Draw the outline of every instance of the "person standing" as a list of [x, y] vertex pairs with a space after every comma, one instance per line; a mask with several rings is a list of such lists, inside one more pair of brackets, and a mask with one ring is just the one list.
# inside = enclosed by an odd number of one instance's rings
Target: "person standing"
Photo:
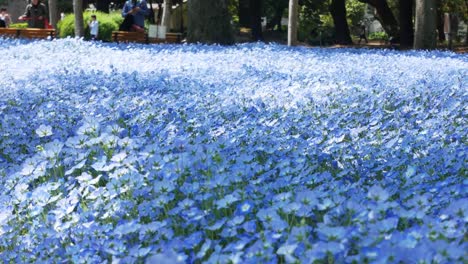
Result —
[[97, 40], [99, 31], [99, 22], [97, 20], [96, 15], [92, 14], [94, 15], [91, 15], [91, 20], [88, 24], [90, 29], [91, 40]]
[[364, 39], [365, 43], [368, 43], [368, 40], [366, 34], [366, 29], [365, 25], [362, 25], [360, 29], [359, 41], [357, 42], [360, 44], [362, 39]]
[[122, 24], [121, 28], [126, 31], [131, 31], [144, 32], [144, 24], [145, 18], [149, 13], [149, 11], [146, 0], [127, 0], [122, 10], [122, 16], [124, 17], [124, 21]]
[[8, 13], [6, 8], [1, 8], [0, 11], [0, 27], [4, 27], [8, 28], [10, 26], [11, 22], [11, 18], [9, 14]]
[[26, 6], [26, 9], [24, 14], [18, 18], [18, 19], [22, 21], [27, 20], [28, 22], [28, 27], [31, 28], [45, 28], [46, 23], [44, 22], [47, 18], [47, 10], [46, 6], [42, 3], [39, 2], [39, 0], [32, 0], [31, 3]]

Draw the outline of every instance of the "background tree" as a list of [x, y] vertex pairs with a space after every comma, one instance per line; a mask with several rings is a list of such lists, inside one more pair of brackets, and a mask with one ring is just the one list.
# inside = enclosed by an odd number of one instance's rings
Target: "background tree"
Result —
[[[448, 13], [452, 15], [452, 22], [457, 22], [456, 20], [462, 21], [466, 24], [468, 24], [468, 0], [436, 0], [437, 10], [437, 26], [439, 34], [439, 40], [441, 41], [445, 40], [444, 27], [444, 13]], [[468, 34], [465, 34], [465, 43], [467, 42]], [[459, 25], [455, 25], [456, 28]]]
[[96, 8], [96, 10], [106, 13], [109, 13], [109, 6], [112, 1], [113, 0], [96, 0], [95, 6]]
[[267, 18], [267, 23], [266, 27], [267, 29], [271, 29], [279, 31], [282, 31], [282, 27], [281, 22], [286, 9], [288, 8], [288, 0], [265, 0], [265, 14]]
[[227, 0], [191, 0], [186, 3], [188, 3], [188, 24], [187, 41], [191, 43], [197, 42], [211, 44], [215, 43], [224, 44], [234, 44], [234, 39], [231, 27]]
[[415, 28], [414, 49], [436, 49], [436, 4], [435, 0], [416, 0], [415, 24]]
[[58, 13], [58, 4], [57, 0], [50, 0], [48, 1], [49, 17], [49, 22], [55, 30], [56, 28], [57, 30], [57, 24], [59, 16]]
[[335, 32], [333, 20], [329, 12], [329, 5], [327, 1], [307, 0], [300, 0], [299, 2], [300, 8], [299, 13], [298, 40], [301, 41], [306, 42], [312, 45], [325, 45], [335, 43]]
[[[398, 37], [399, 35], [399, 30], [398, 23], [387, 1], [388, 0], [358, 0], [361, 2], [369, 4], [376, 9], [377, 15], [376, 19], [377, 18], [386, 32], [389, 36]], [[408, 1], [412, 1], [410, 0], [405, 0]]]
[[73, 0], [73, 6], [75, 18], [75, 36], [78, 37], [83, 37], [84, 35], [84, 28], [83, 9], [83, 5], [82, 7], [83, 2], [82, 1], [84, 0]]
[[261, 19], [262, 15], [262, 0], [250, 0], [250, 25], [252, 32], [252, 39], [255, 41], [263, 40]]
[[297, 32], [298, 12], [298, 0], [289, 0], [289, 10], [288, 31], [288, 46], [296, 45], [297, 43]]
[[399, 0], [399, 4], [400, 30], [400, 46], [405, 47], [412, 47], [413, 45], [414, 33], [413, 35], [414, 30], [413, 25], [413, 0]]
[[168, 31], [169, 29], [169, 25], [171, 14], [172, 5], [172, 1], [170, 0], [164, 0], [163, 7], [163, 11], [161, 25], [165, 26]]
[[343, 44], [345, 45], [352, 44], [352, 41], [347, 20], [346, 11], [345, 0], [332, 0], [329, 9], [333, 19], [335, 27], [335, 40], [337, 44]]

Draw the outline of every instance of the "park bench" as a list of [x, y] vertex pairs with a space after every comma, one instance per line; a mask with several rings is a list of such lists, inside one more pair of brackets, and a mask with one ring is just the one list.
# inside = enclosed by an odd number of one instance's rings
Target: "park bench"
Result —
[[41, 39], [46, 39], [50, 37], [51, 39], [55, 38], [55, 29], [48, 29], [26, 28], [0, 28], [0, 35], [12, 38], [16, 38]]
[[17, 38], [19, 34], [18, 29], [14, 28], [0, 28], [0, 35], [6, 37], [13, 38]]
[[180, 43], [182, 39], [182, 34], [180, 33], [166, 33], [166, 37], [165, 39], [155, 38], [149, 38], [147, 33], [145, 32], [138, 32], [118, 31], [113, 31], [112, 34], [112, 39], [114, 42], [121, 43], [135, 42], [138, 43], [147, 43], [145, 44], [152, 43]]
[[138, 32], [118, 31], [113, 31], [112, 34], [112, 40], [119, 43], [121, 42], [125, 43], [130, 42], [144, 43], [148, 43], [148, 37], [146, 33], [144, 32]]
[[166, 33], [165, 37], [166, 37], [165, 39], [153, 38], [149, 38], [149, 43], [180, 43], [182, 40], [182, 33]]

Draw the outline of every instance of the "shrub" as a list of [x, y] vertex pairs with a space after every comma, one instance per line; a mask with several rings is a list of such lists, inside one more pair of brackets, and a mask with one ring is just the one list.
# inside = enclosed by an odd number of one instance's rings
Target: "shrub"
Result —
[[11, 25], [10, 23], [10, 28], [27, 28], [28, 24], [26, 23], [12, 23]]
[[[89, 40], [90, 36], [88, 24], [91, 19], [91, 15], [94, 14], [96, 15], [99, 22], [99, 39], [105, 41], [111, 41], [112, 31], [118, 30], [119, 25], [123, 19], [120, 14], [121, 13], [116, 12], [109, 14], [104, 13], [100, 12], [87, 12], [83, 13], [85, 25], [85, 38]], [[73, 14], [67, 14], [65, 18], [58, 23], [59, 36], [62, 38], [75, 35], [74, 28], [74, 22], [75, 18]]]
[[299, 17], [300, 21], [298, 31], [298, 40], [305, 42], [311, 45], [330, 45], [334, 43], [335, 33], [333, 23], [331, 16], [327, 15], [321, 15], [314, 10], [303, 8], [300, 13]]
[[384, 41], [388, 40], [388, 36], [385, 32], [381, 31], [383, 32], [374, 32], [369, 34], [368, 39], [371, 40], [386, 40]]

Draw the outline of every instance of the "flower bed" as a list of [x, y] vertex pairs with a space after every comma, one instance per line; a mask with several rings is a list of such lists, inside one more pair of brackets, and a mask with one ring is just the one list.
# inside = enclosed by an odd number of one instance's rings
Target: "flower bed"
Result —
[[337, 263], [388, 262], [466, 262], [468, 208], [467, 189], [467, 104], [468, 60], [466, 56], [440, 52], [400, 52], [384, 50], [290, 48], [278, 45], [246, 44], [230, 47], [191, 45], [119, 45], [84, 42], [72, 39], [32, 42], [0, 39], [3, 69], [0, 73], [0, 255], [2, 262], [110, 263], [114, 261], [160, 263], [164, 259], [171, 262], [248, 263], [333, 261]]

